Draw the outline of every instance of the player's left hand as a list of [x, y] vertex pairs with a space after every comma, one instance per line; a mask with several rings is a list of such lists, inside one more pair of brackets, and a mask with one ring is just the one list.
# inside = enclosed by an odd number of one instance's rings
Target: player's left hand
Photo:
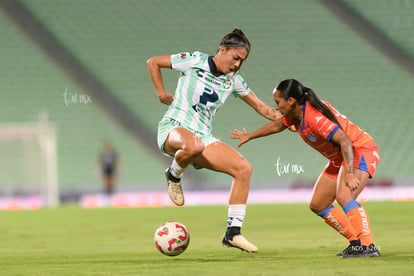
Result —
[[243, 130], [241, 131], [237, 129], [235, 129], [231, 130], [231, 134], [229, 137], [229, 138], [233, 139], [237, 139], [241, 142], [237, 145], [237, 148], [240, 148], [242, 145], [250, 140], [249, 135], [249, 134], [246, 129], [247, 128], [243, 128]]

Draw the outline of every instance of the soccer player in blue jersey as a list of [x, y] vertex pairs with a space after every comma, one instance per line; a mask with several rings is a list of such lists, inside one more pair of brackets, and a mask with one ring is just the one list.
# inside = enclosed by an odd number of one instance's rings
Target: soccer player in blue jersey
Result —
[[[178, 206], [184, 205], [184, 196], [181, 184], [181, 179], [185, 170], [190, 164], [198, 168], [204, 168], [230, 175], [233, 179], [230, 192], [227, 225], [227, 230], [222, 239], [223, 245], [237, 248], [249, 252], [257, 252], [257, 247], [246, 239], [241, 233], [241, 228], [244, 220], [252, 170], [251, 164], [233, 148], [213, 136], [212, 131], [212, 121], [216, 112], [231, 94], [240, 98], [262, 116], [270, 120], [275, 120], [281, 117], [279, 113], [256, 96], [239, 73], [239, 69], [248, 56], [251, 48], [250, 42], [240, 29], [235, 29], [230, 33], [226, 34], [222, 39], [215, 55], [209, 55], [198, 51], [151, 57], [147, 62], [148, 70], [159, 100], [170, 107], [159, 122], [158, 131], [158, 144], [162, 153], [173, 157], [172, 164], [165, 171], [170, 199]], [[180, 72], [175, 94], [168, 93], [165, 89], [161, 72], [162, 68], [172, 69]]]

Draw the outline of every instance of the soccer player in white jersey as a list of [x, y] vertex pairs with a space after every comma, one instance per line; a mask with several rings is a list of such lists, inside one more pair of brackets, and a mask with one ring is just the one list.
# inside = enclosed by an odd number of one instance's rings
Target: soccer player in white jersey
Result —
[[[171, 200], [178, 206], [184, 205], [184, 196], [181, 184], [181, 179], [185, 170], [190, 164], [198, 168], [204, 168], [230, 175], [233, 179], [230, 192], [227, 225], [227, 230], [222, 239], [223, 245], [237, 248], [249, 252], [257, 252], [257, 247], [246, 239], [241, 233], [241, 228], [244, 220], [252, 170], [251, 164], [234, 149], [216, 138], [212, 134], [212, 120], [218, 108], [222, 106], [230, 94], [241, 99], [255, 110], [260, 115], [270, 120], [275, 120], [281, 117], [279, 113], [266, 104], [256, 96], [238, 72], [243, 63], [249, 55], [250, 47], [250, 42], [241, 30], [235, 29], [230, 33], [226, 34], [220, 42], [218, 50], [214, 56], [199, 52], [184, 52], [176, 54], [150, 57], [147, 62], [148, 70], [159, 100], [170, 107], [159, 123], [158, 130], [158, 144], [162, 153], [174, 157], [170, 166], [165, 173], [167, 178], [168, 192]], [[161, 72], [161, 68], [167, 68], [179, 71], [180, 75], [174, 95], [169, 93], [165, 90]]]

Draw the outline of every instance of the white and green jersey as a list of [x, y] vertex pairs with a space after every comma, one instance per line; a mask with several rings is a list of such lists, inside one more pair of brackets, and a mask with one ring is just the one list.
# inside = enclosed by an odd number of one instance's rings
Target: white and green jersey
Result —
[[181, 126], [196, 132], [207, 134], [211, 134], [212, 120], [218, 108], [222, 106], [230, 94], [237, 96], [245, 96], [250, 93], [250, 89], [242, 77], [236, 73], [222, 74], [217, 72], [212, 57], [197, 51], [192, 53], [187, 52], [171, 55], [171, 61], [172, 69], [179, 71], [180, 74], [173, 102], [169, 107], [164, 117], [173, 119], [181, 124]]

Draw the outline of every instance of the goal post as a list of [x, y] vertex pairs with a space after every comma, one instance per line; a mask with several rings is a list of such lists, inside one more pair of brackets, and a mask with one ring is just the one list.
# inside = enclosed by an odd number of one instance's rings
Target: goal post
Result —
[[57, 155], [57, 138], [55, 126], [46, 121], [40, 121], [35, 123], [19, 124], [0, 124], [0, 197], [17, 198], [21, 198], [33, 196], [39, 198], [42, 205], [54, 207], [59, 205], [59, 199]]

